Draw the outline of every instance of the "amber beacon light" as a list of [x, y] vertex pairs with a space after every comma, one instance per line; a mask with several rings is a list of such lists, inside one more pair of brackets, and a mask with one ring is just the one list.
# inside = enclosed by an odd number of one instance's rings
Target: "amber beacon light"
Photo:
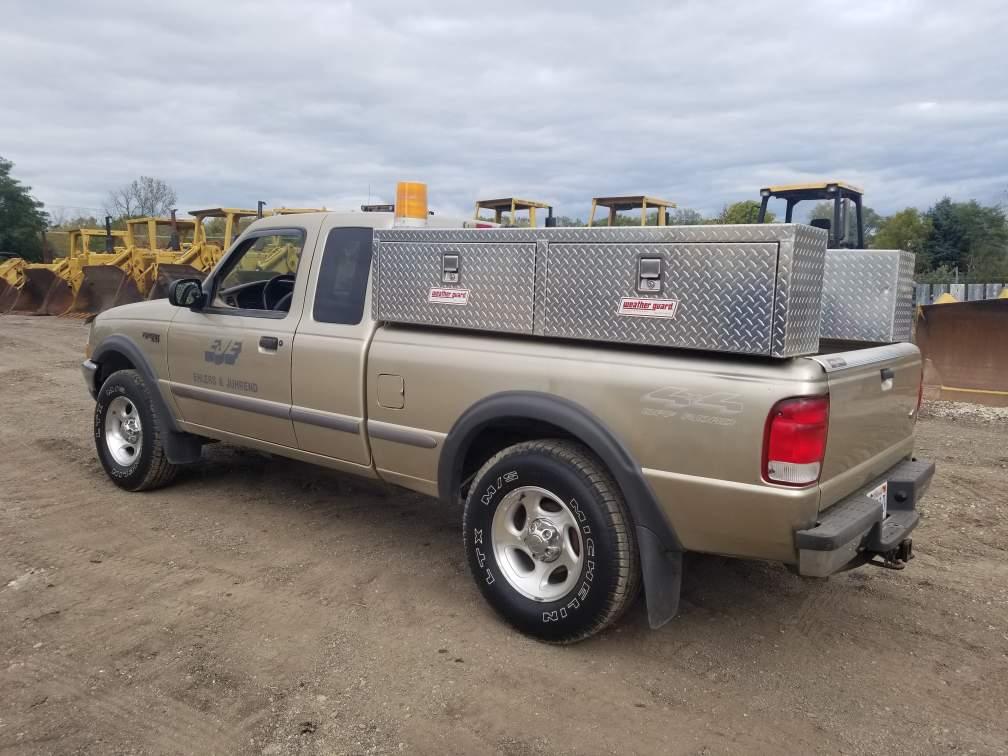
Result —
[[427, 185], [420, 182], [398, 182], [396, 189], [395, 214], [395, 226], [421, 227], [426, 225], [428, 213], [427, 198]]

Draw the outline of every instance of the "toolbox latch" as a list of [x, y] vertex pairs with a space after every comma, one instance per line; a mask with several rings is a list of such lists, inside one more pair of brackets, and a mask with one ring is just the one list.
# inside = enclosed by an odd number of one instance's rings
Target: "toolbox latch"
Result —
[[638, 273], [637, 292], [657, 293], [661, 290], [661, 257], [640, 257], [638, 260]]
[[455, 284], [459, 282], [460, 278], [460, 261], [458, 252], [447, 252], [442, 255], [442, 283], [449, 284]]

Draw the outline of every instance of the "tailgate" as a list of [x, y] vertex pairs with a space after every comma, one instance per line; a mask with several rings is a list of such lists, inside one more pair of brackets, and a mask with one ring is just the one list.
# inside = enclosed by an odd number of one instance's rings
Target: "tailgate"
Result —
[[830, 397], [829, 427], [821, 481], [822, 496], [819, 509], [825, 509], [880, 475], [912, 452], [922, 365], [919, 349], [911, 344], [901, 343], [809, 358], [819, 363], [826, 372]]

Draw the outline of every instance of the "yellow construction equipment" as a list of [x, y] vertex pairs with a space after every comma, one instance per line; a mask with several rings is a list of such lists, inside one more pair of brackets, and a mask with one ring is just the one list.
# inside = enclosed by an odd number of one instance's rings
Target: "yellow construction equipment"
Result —
[[24, 283], [25, 277], [24, 273], [25, 261], [19, 256], [5, 254], [0, 259], [0, 312], [6, 312], [13, 303]]
[[[792, 223], [794, 206], [803, 201], [831, 201], [833, 205], [832, 220], [822, 219], [812, 219], [811, 225], [825, 229], [829, 232], [828, 248], [850, 248], [865, 249], [863, 214], [862, 204], [863, 198], [863, 190], [847, 182], [833, 180], [816, 182], [769, 186], [760, 189], [761, 203], [757, 223], [764, 223], [770, 199], [778, 198], [786, 200], [785, 223]], [[848, 221], [847, 210], [849, 202], [854, 205], [856, 214], [856, 239], [848, 239]]]
[[[144, 271], [144, 279], [149, 282], [146, 299], [155, 299], [165, 297], [174, 281], [184, 278], [203, 278], [217, 263], [241, 231], [240, 225], [243, 219], [257, 217], [260, 211], [255, 210], [228, 208], [211, 208], [189, 211], [194, 220], [192, 243], [172, 259], [156, 259], [151, 268]], [[208, 237], [205, 221], [215, 218], [224, 218], [225, 224], [222, 237]]]
[[[125, 247], [117, 247], [110, 253], [89, 255], [88, 262], [82, 268], [83, 276], [67, 315], [94, 314], [115, 306], [143, 300], [148, 289], [153, 286], [154, 271], [158, 263], [167, 263], [177, 259], [182, 251], [184, 235], [186, 248], [190, 245], [195, 229], [195, 221], [179, 221], [172, 218], [145, 217], [126, 220]], [[164, 246], [159, 239], [159, 231], [164, 231]]]
[[[84, 275], [83, 269], [96, 254], [102, 254], [95, 249], [112, 250], [116, 240], [124, 238], [125, 232], [116, 230], [93, 228], [80, 228], [68, 232], [68, 254], [65, 260], [66, 264], [59, 269], [46, 272], [38, 271], [34, 274], [40, 281], [40, 289], [45, 288], [45, 293], [34, 314], [42, 315], [62, 315], [69, 310], [81, 285]], [[45, 276], [50, 279], [47, 287], [44, 280]]]
[[924, 384], [931, 397], [994, 406], [1008, 406], [1008, 352], [1001, 340], [1008, 331], [1008, 288], [1004, 288], [997, 299], [960, 302], [947, 293], [936, 298], [935, 304], [918, 306], [915, 339], [924, 359]]
[[656, 209], [656, 225], [661, 226], [667, 225], [668, 210], [676, 207], [675, 203], [667, 200], [659, 199], [645, 195], [635, 195], [631, 196], [621, 196], [599, 197], [593, 198], [591, 212], [588, 223], [589, 227], [593, 226], [597, 209], [599, 207], [608, 208], [607, 226], [613, 226], [617, 224], [617, 216], [619, 212], [623, 212], [637, 210], [641, 210], [640, 225], [647, 226], [648, 209]]
[[479, 215], [482, 210], [488, 210], [494, 213], [493, 222], [499, 225], [503, 222], [504, 214], [508, 212], [508, 219], [511, 226], [516, 225], [516, 212], [528, 212], [529, 227], [536, 227], [536, 209], [543, 209], [547, 211], [546, 227], [553, 226], [553, 209], [551, 205], [543, 202], [510, 197], [497, 199], [480, 200], [475, 203], [474, 221], [486, 220]]
[[2, 312], [22, 314], [46, 314], [41, 309], [47, 295], [54, 281], [61, 278], [65, 280], [68, 272], [68, 258], [59, 258], [51, 263], [26, 263], [23, 269], [24, 280], [23, 284], [19, 289], [9, 288], [3, 306]]

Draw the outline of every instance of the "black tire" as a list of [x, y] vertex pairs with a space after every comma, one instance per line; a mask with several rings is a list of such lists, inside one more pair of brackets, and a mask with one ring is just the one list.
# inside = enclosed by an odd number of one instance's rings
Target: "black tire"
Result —
[[[98, 455], [105, 472], [116, 485], [128, 491], [141, 491], [155, 489], [171, 483], [177, 474], [179, 467], [168, 462], [162, 440], [164, 431], [158, 418], [147, 386], [140, 374], [134, 370], [120, 370], [110, 375], [104, 382], [98, 394], [94, 416], [94, 439]], [[115, 460], [107, 444], [105, 434], [105, 422], [111, 402], [120, 397], [125, 397], [135, 408], [141, 422], [142, 432], [137, 458], [127, 465], [121, 464]]]
[[[602, 463], [583, 445], [564, 440], [539, 440], [516, 444], [501, 451], [484, 464], [475, 477], [466, 500], [463, 518], [464, 543], [470, 572], [488, 603], [508, 622], [525, 634], [553, 643], [571, 643], [587, 638], [615, 622], [635, 600], [640, 586], [639, 556], [633, 524], [620, 490]], [[491, 541], [491, 529], [496, 509], [511, 491], [524, 486], [545, 489], [571, 505], [580, 518], [580, 535], [585, 545], [585, 557], [573, 589], [555, 601], [533, 600], [515, 589], [503, 573]]]

